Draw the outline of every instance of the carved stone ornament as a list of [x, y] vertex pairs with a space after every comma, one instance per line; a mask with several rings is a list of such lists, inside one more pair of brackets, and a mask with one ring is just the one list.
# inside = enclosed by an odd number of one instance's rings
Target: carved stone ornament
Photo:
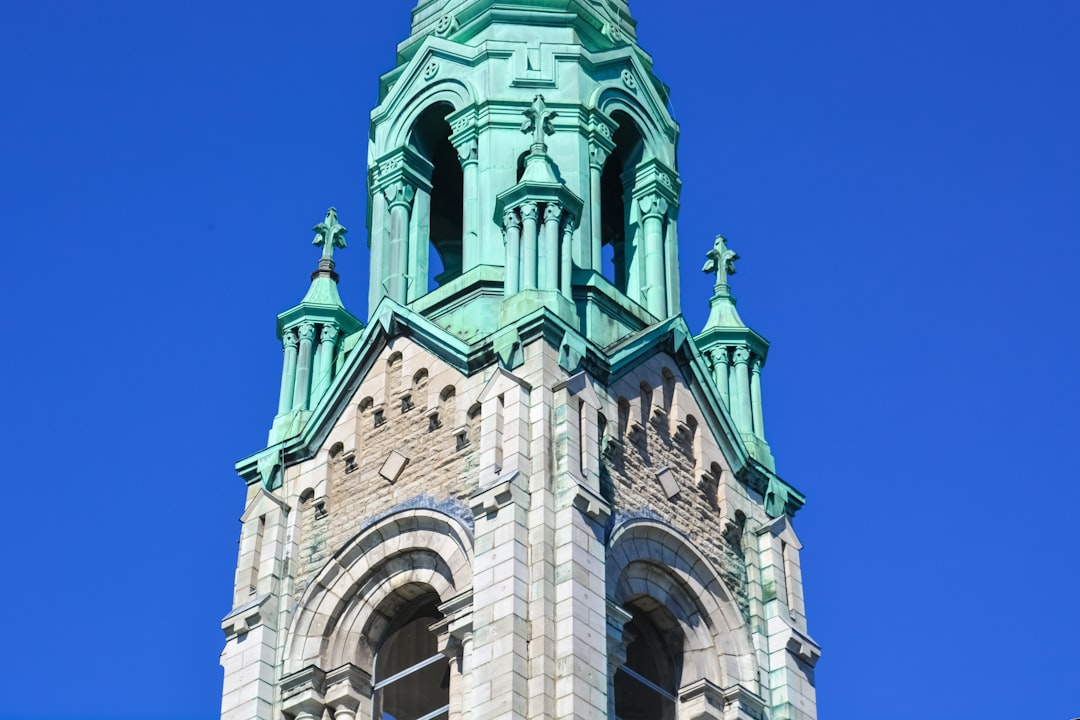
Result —
[[396, 205], [401, 205], [410, 206], [415, 195], [415, 189], [409, 184], [403, 181], [399, 181], [390, 185], [383, 190], [388, 203], [392, 207]]
[[563, 212], [561, 207], [554, 203], [549, 203], [545, 205], [544, 216], [544, 223], [554, 222], [558, 222], [561, 220]]
[[339, 334], [339, 330], [331, 325], [324, 325], [322, 329], [321, 338], [321, 342], [335, 343]]
[[733, 363], [737, 365], [740, 364], [748, 364], [750, 357], [750, 350], [745, 347], [736, 347], [733, 354]]
[[559, 115], [548, 107], [543, 96], [538, 94], [529, 108], [522, 113], [526, 119], [522, 122], [521, 133], [533, 133], [533, 144], [544, 144], [545, 135], [553, 135], [555, 131], [552, 121]]
[[325, 216], [324, 221], [314, 226], [313, 230], [316, 234], [311, 244], [323, 247], [322, 258], [327, 259], [332, 259], [334, 248], [346, 248], [345, 236], [348, 230], [338, 222], [336, 209], [331, 206]]
[[622, 81], [625, 86], [632, 91], [637, 92], [638, 84], [632, 72], [628, 69], [623, 69], [620, 75]]
[[711, 250], [707, 252], [707, 261], [703, 268], [703, 272], [716, 275], [716, 283], [726, 285], [728, 276], [736, 274], [735, 263], [739, 258], [737, 254], [727, 247], [727, 240], [722, 235], [718, 235]]
[[520, 210], [522, 219], [535, 221], [538, 216], [538, 205], [534, 202], [527, 202], [521, 206]]
[[302, 341], [306, 341], [310, 342], [314, 340], [316, 329], [314, 323], [306, 322], [300, 325], [298, 330], [300, 339]]
[[613, 46], [623, 45], [627, 43], [626, 37], [620, 28], [616, 25], [610, 22], [606, 22], [603, 27], [601, 32], [610, 41]]
[[298, 340], [294, 332], [290, 329], [283, 334], [282, 341], [284, 348], [295, 348], [298, 344]]
[[460, 117], [453, 121], [451, 127], [452, 133], [459, 133], [471, 126], [473, 123], [473, 118], [467, 115], [466, 116]]
[[437, 36], [442, 37], [446, 36], [458, 28], [459, 25], [456, 19], [453, 15], [448, 14], [440, 17], [436, 24], [434, 31]]
[[377, 173], [377, 177], [381, 179], [403, 166], [403, 157], [399, 155], [381, 163], [378, 168]]
[[639, 206], [643, 218], [662, 216], [668, 211], [668, 203], [666, 199], [658, 194], [651, 194], [639, 198]]
[[454, 147], [456, 151], [460, 162], [464, 165], [468, 163], [474, 163], [478, 161], [478, 144], [476, 140], [472, 138]]
[[509, 230], [512, 228], [521, 228], [521, 220], [519, 219], [515, 210], [509, 209], [504, 212], [503, 221], [504, 230]]
[[608, 158], [610, 153], [606, 149], [595, 144], [591, 144], [589, 149], [590, 157], [590, 165], [602, 169]]
[[423, 78], [428, 81], [432, 80], [438, 73], [439, 69], [439, 63], [433, 59], [423, 68]]

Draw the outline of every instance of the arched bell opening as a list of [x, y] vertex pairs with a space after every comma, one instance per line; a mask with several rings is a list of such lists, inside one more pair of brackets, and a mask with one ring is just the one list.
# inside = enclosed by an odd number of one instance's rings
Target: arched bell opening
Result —
[[633, 288], [628, 271], [633, 253], [633, 231], [631, 227], [631, 211], [635, 170], [642, 159], [644, 144], [642, 133], [632, 118], [624, 111], [614, 111], [610, 117], [619, 125], [612, 136], [615, 146], [605, 163], [601, 176], [601, 251], [603, 274], [621, 292], [628, 293]]
[[446, 718], [449, 710], [450, 670], [446, 657], [439, 652], [436, 635], [430, 626], [443, 618], [438, 609], [440, 600], [437, 594], [427, 591], [410, 600], [405, 600], [409, 593], [401, 593], [388, 599], [379, 610], [390, 619], [377, 642], [373, 678], [373, 719], [414, 720], [421, 718]]
[[417, 119], [409, 142], [415, 150], [432, 164], [430, 193], [418, 191], [416, 219], [420, 240], [426, 234], [433, 252], [429, 252], [425, 282], [429, 291], [441, 286], [462, 274], [464, 183], [463, 172], [457, 151], [450, 141], [451, 128], [445, 117], [455, 109], [448, 103], [436, 103], [422, 112]]
[[624, 627], [624, 637], [628, 638], [625, 663], [616, 670], [613, 683], [615, 714], [621, 720], [676, 720], [678, 701], [677, 696], [682, 674], [682, 663], [685, 641], [680, 625], [671, 612], [653, 598], [642, 596], [624, 606], [633, 618]]

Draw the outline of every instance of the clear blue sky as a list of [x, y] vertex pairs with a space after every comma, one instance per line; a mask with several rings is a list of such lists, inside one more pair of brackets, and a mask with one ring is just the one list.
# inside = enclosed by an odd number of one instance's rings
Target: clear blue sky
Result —
[[[1080, 549], [1077, 451], [1080, 199], [1080, 5], [1077, 1], [731, 2], [631, 0], [643, 45], [654, 57], [682, 127], [680, 168], [684, 182], [680, 232], [686, 315], [693, 328], [704, 323], [710, 282], [698, 271], [714, 234], [722, 231], [742, 257], [733, 285], [743, 317], [774, 343], [764, 378], [765, 422], [781, 474], [810, 497], [795, 523], [802, 537], [810, 631], [825, 649], [816, 677], [822, 718], [1070, 718], [1080, 715]], [[352, 233], [339, 258], [343, 298], [357, 315], [366, 313], [365, 162], [369, 109], [409, 22], [410, 1], [233, 2], [6, 0], [0, 27], [0, 291], [7, 317], [0, 361], [5, 381], [3, 568], [0, 626], [0, 718], [175, 720], [216, 718], [220, 694], [220, 619], [228, 610], [244, 489], [231, 462], [260, 448], [275, 411], [281, 356], [273, 316], [300, 299], [318, 257], [309, 229], [333, 203]]]

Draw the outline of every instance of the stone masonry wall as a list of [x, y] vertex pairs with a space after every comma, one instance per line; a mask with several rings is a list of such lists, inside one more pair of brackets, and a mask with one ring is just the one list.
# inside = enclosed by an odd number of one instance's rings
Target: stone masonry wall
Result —
[[[367, 521], [407, 501], [426, 495], [436, 501], [455, 500], [463, 502], [477, 489], [479, 418], [470, 414], [485, 378], [483, 374], [468, 378], [407, 339], [399, 338], [386, 348], [340, 418], [317, 456], [292, 468], [287, 472], [288, 496], [299, 500], [300, 516], [296, 535], [297, 553], [293, 601], [299, 601], [311, 578]], [[379, 473], [392, 451], [409, 458], [399, 476], [392, 482]]]
[[[603, 460], [617, 515], [641, 514], [660, 518], [685, 534], [717, 567], [745, 617], [749, 620], [749, 586], [743, 545], [747, 531], [767, 521], [760, 508], [760, 499], [752, 499], [746, 489], [736, 481], [676, 365], [670, 357], [660, 355], [619, 380], [607, 391], [605, 416], [607, 420], [605, 445], [609, 445]], [[666, 487], [657, 474], [666, 467], [672, 473]]]

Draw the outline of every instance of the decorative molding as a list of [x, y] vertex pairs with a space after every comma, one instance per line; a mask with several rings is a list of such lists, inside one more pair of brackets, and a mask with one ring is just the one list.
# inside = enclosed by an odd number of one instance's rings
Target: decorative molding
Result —
[[670, 501], [680, 494], [681, 489], [673, 471], [669, 467], [664, 467], [656, 471], [656, 477], [660, 484], [666, 496]]
[[272, 598], [272, 594], [266, 594], [234, 610], [222, 620], [221, 626], [228, 642], [242, 635], [263, 624], [265, 619], [274, 615], [267, 603]]
[[440, 37], [445, 37], [457, 30], [459, 26], [457, 18], [449, 13], [440, 17], [434, 28], [434, 34]]
[[410, 461], [410, 458], [397, 450], [392, 450], [382, 465], [379, 471], [379, 475], [391, 483], [395, 483], [399, 478]]

